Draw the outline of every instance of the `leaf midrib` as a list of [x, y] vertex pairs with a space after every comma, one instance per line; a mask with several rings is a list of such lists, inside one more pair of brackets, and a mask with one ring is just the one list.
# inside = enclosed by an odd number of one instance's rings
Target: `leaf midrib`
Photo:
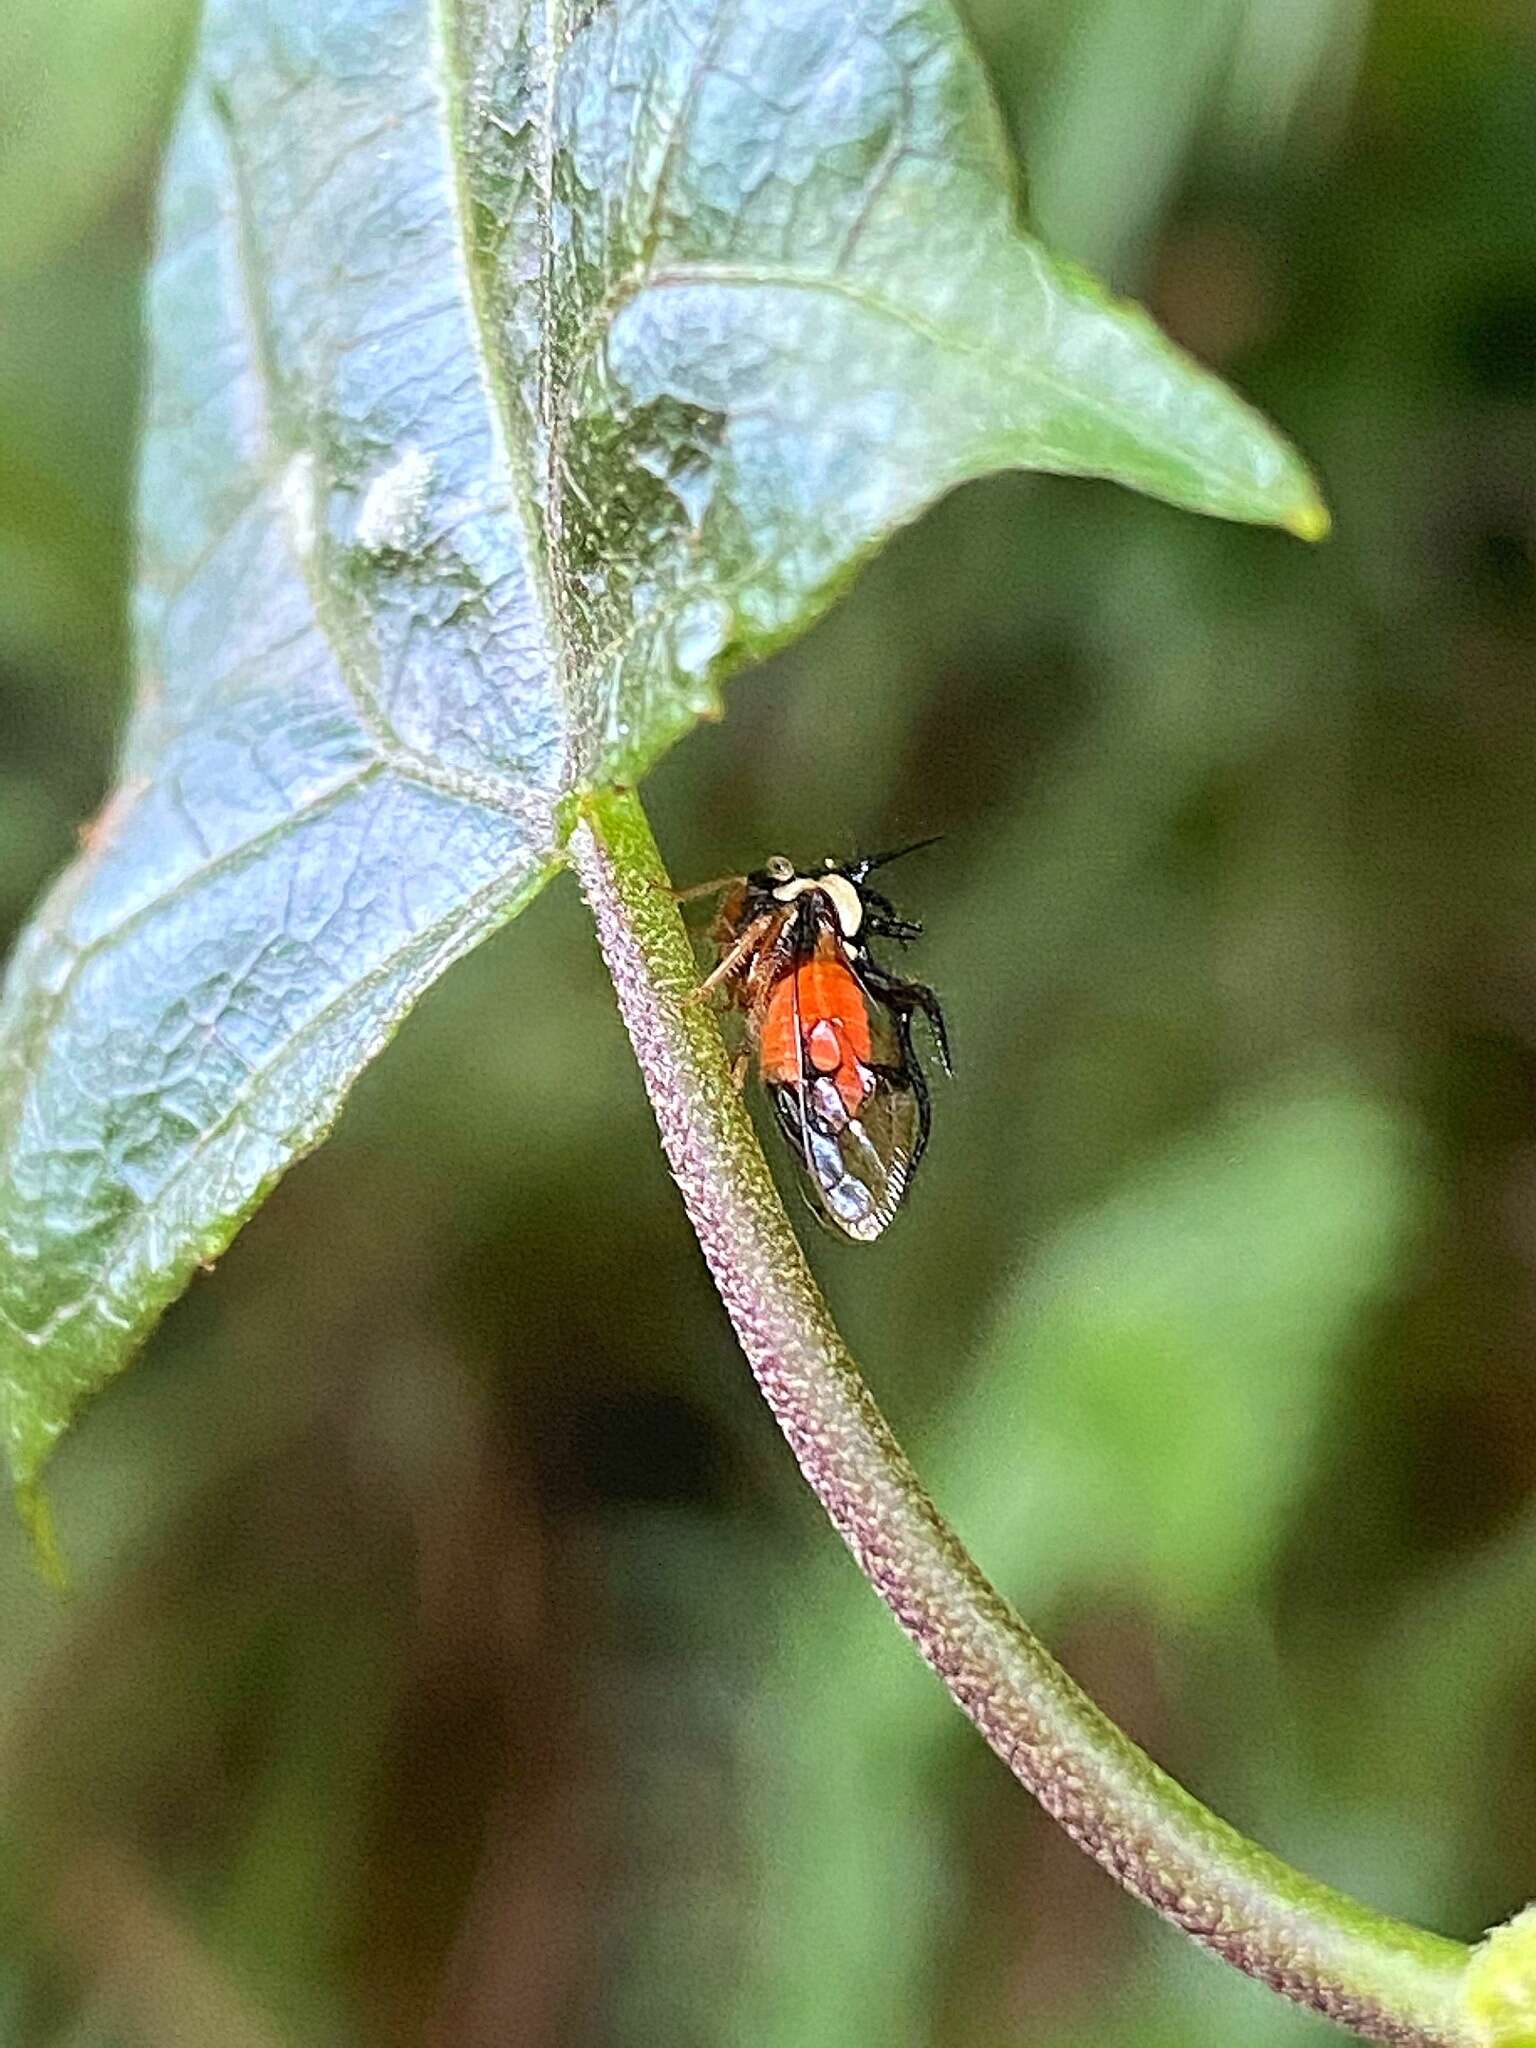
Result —
[[[566, 669], [563, 609], [551, 481], [545, 477], [546, 509], [541, 519], [534, 469], [515, 430], [521, 415], [497, 370], [497, 340], [491, 306], [493, 292], [484, 279], [473, 236], [473, 203], [467, 181], [468, 149], [461, 105], [469, 92], [455, 54], [456, 0], [431, 0], [431, 17], [454, 210], [454, 239], [464, 299], [474, 327], [476, 371], [484, 396], [495, 449], [517, 509], [522, 535], [522, 554], [543, 615], [545, 651], [551, 677], [564, 711], [567, 768], [572, 741], [573, 707]], [[544, 221], [539, 254], [541, 314], [539, 396], [543, 405], [550, 347], [553, 250], [553, 140], [540, 153], [537, 181]], [[558, 78], [554, 32], [559, 0], [544, 0], [543, 14], [546, 111], [552, 109]]]

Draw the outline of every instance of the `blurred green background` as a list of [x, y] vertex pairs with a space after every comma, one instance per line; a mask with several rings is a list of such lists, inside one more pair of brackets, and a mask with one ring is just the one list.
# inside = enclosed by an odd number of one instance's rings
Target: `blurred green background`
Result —
[[[1338, 521], [1326, 548], [1203, 523], [1098, 486], [1008, 477], [957, 495], [877, 561], [845, 604], [662, 766], [649, 802], [676, 876], [946, 833], [899, 874], [901, 906], [929, 921], [919, 961], [947, 998], [959, 1064], [910, 1213], [875, 1251], [811, 1244], [835, 1306], [897, 1428], [977, 1554], [1107, 1707], [1210, 1803], [1295, 1861], [1391, 1910], [1470, 1936], [1536, 1891], [1536, 24], [1523, 0], [974, 0], [970, 15], [1024, 153], [1042, 231], [1131, 291], [1290, 430], [1320, 465]], [[358, 1091], [334, 1142], [296, 1172], [63, 1451], [54, 1490], [77, 1590], [59, 1602], [0, 1519], [0, 2042], [32, 2048], [390, 2048], [609, 2048], [1230, 2048], [1328, 2037], [1131, 1906], [1034, 1811], [919, 1667], [822, 1526], [747, 1378], [671, 1189], [582, 909], [565, 882], [436, 990]], [[153, 176], [191, 26], [188, 0], [9, 0], [0, 19], [0, 927], [16, 924], [102, 797], [129, 678], [124, 621], [139, 314]]]

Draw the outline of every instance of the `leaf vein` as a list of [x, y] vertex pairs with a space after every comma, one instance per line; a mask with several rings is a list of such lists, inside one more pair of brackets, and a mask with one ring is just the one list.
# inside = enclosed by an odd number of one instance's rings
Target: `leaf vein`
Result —
[[87, 1281], [80, 1299], [52, 1317], [45, 1333], [23, 1340], [39, 1345], [94, 1306], [127, 1329], [130, 1320], [112, 1314], [102, 1296], [115, 1270], [133, 1261], [155, 1223], [158, 1212], [212, 1144], [231, 1127], [257, 1090], [349, 1005], [386, 981], [415, 955], [423, 955], [435, 976], [445, 939], [450, 941], [450, 956], [467, 948], [481, 913], [491, 904], [509, 916], [544, 878], [549, 869], [539, 863], [523, 879], [522, 886], [508, 895], [508, 877], [504, 872], [394, 950], [365, 975], [351, 981], [291, 1033], [271, 1059], [252, 1067], [217, 1119], [202, 1130], [155, 1192], [145, 1200], [133, 1225]]

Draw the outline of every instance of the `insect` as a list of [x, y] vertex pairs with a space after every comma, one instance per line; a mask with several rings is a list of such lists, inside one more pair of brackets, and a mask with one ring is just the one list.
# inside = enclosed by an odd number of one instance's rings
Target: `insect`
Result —
[[929, 1088], [913, 1043], [913, 1019], [921, 1012], [946, 1075], [952, 1071], [943, 1012], [931, 987], [899, 976], [871, 955], [870, 940], [891, 940], [904, 947], [921, 934], [922, 926], [899, 917], [889, 899], [868, 883], [871, 872], [933, 841], [925, 839], [889, 852], [800, 872], [786, 856], [774, 855], [758, 870], [681, 892], [681, 900], [721, 891], [711, 935], [717, 949], [717, 964], [693, 993], [697, 1000], [719, 989], [746, 1016], [749, 1045], [736, 1066], [739, 1081], [755, 1047], [760, 1076], [800, 1171], [803, 1192], [817, 1217], [853, 1241], [872, 1242], [890, 1223], [909, 1188], [928, 1142], [931, 1118]]

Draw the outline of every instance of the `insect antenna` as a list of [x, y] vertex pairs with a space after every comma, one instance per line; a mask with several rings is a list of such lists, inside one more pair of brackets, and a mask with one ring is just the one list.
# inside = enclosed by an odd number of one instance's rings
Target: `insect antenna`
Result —
[[850, 877], [856, 884], [861, 883], [873, 869], [885, 866], [909, 854], [937, 843], [944, 835], [940, 833], [927, 836], [873, 856], [864, 856], [850, 865], [847, 871]]

